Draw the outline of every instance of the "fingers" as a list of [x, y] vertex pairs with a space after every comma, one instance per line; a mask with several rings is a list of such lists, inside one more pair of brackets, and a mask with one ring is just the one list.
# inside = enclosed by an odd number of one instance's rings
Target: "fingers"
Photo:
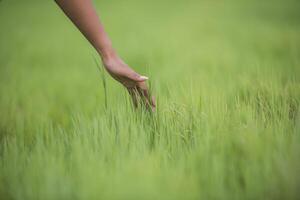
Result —
[[149, 110], [155, 111], [155, 106], [156, 108], [155, 102], [155, 98], [150, 95], [149, 94], [148, 88], [145, 82], [147, 79], [148, 81], [148, 77], [144, 76], [142, 76], [138, 74], [132, 70], [130, 70], [130, 71], [126, 73], [126, 77], [130, 80], [124, 82], [123, 85], [128, 88], [127, 89], [132, 99], [134, 107], [136, 108], [140, 105], [144, 106]]
[[153, 108], [152, 96], [151, 98], [147, 89], [141, 89], [141, 94], [142, 92], [141, 96], [143, 97], [143, 101], [147, 109], [149, 109], [153, 110], [154, 106]]
[[137, 86], [133, 88], [128, 88], [128, 91], [132, 99], [133, 104], [135, 108], [138, 108], [140, 106], [145, 106], [146, 109], [154, 112], [156, 107], [155, 100], [155, 99], [152, 95], [152, 98], [149, 94], [148, 89], [143, 86], [141, 87]]
[[147, 109], [152, 109], [150, 110], [155, 111], [156, 104], [155, 103], [155, 98], [149, 94], [149, 91], [147, 86], [145, 82], [142, 82], [138, 84], [138, 90], [143, 102]]

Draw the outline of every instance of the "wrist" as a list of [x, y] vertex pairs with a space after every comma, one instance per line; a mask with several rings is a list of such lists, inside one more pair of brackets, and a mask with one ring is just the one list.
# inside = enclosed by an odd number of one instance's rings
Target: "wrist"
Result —
[[111, 47], [107, 48], [106, 48], [99, 50], [98, 49], [98, 54], [99, 54], [101, 58], [104, 63], [109, 61], [112, 60], [116, 59], [118, 56], [115, 50]]

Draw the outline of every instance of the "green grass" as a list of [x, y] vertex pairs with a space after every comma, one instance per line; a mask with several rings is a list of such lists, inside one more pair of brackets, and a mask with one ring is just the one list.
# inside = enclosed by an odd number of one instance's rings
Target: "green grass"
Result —
[[300, 2], [295, 0], [253, 1], [175, 1], [142, 1], [138, 0], [114, 1], [97, 1], [97, 8], [118, 52], [128, 64], [143, 75], [148, 75], [158, 102], [158, 111], [153, 115], [139, 110], [134, 112], [124, 88], [106, 74], [101, 74], [95, 65], [92, 48], [52, 1], [28, 1], [2, 0], [0, 6], [0, 199], [6, 200], [63, 199], [211, 199], [298, 199], [300, 183], [300, 30]]

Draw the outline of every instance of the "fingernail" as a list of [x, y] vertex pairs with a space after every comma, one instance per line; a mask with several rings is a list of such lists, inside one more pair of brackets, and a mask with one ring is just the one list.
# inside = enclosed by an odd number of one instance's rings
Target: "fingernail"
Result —
[[140, 76], [141, 80], [142, 79], [148, 80], [149, 78], [145, 76]]

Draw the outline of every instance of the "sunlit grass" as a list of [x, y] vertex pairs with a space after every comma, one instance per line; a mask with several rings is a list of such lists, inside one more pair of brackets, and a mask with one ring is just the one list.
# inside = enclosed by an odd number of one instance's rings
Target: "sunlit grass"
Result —
[[150, 87], [157, 99], [157, 113], [146, 112], [142, 108], [134, 109], [126, 91], [107, 74], [96, 57], [91, 56], [92, 50], [80, 34], [57, 8], [53, 2], [32, 2], [0, 1], [0, 199], [184, 199], [298, 199], [300, 180], [300, 126], [299, 122], [300, 80], [300, 54], [299, 3], [295, 1], [242, 2], [238, 1], [181, 1], [130, 1], [97, 2], [97, 4], [106, 27], [120, 55], [138, 72], [150, 77]]

